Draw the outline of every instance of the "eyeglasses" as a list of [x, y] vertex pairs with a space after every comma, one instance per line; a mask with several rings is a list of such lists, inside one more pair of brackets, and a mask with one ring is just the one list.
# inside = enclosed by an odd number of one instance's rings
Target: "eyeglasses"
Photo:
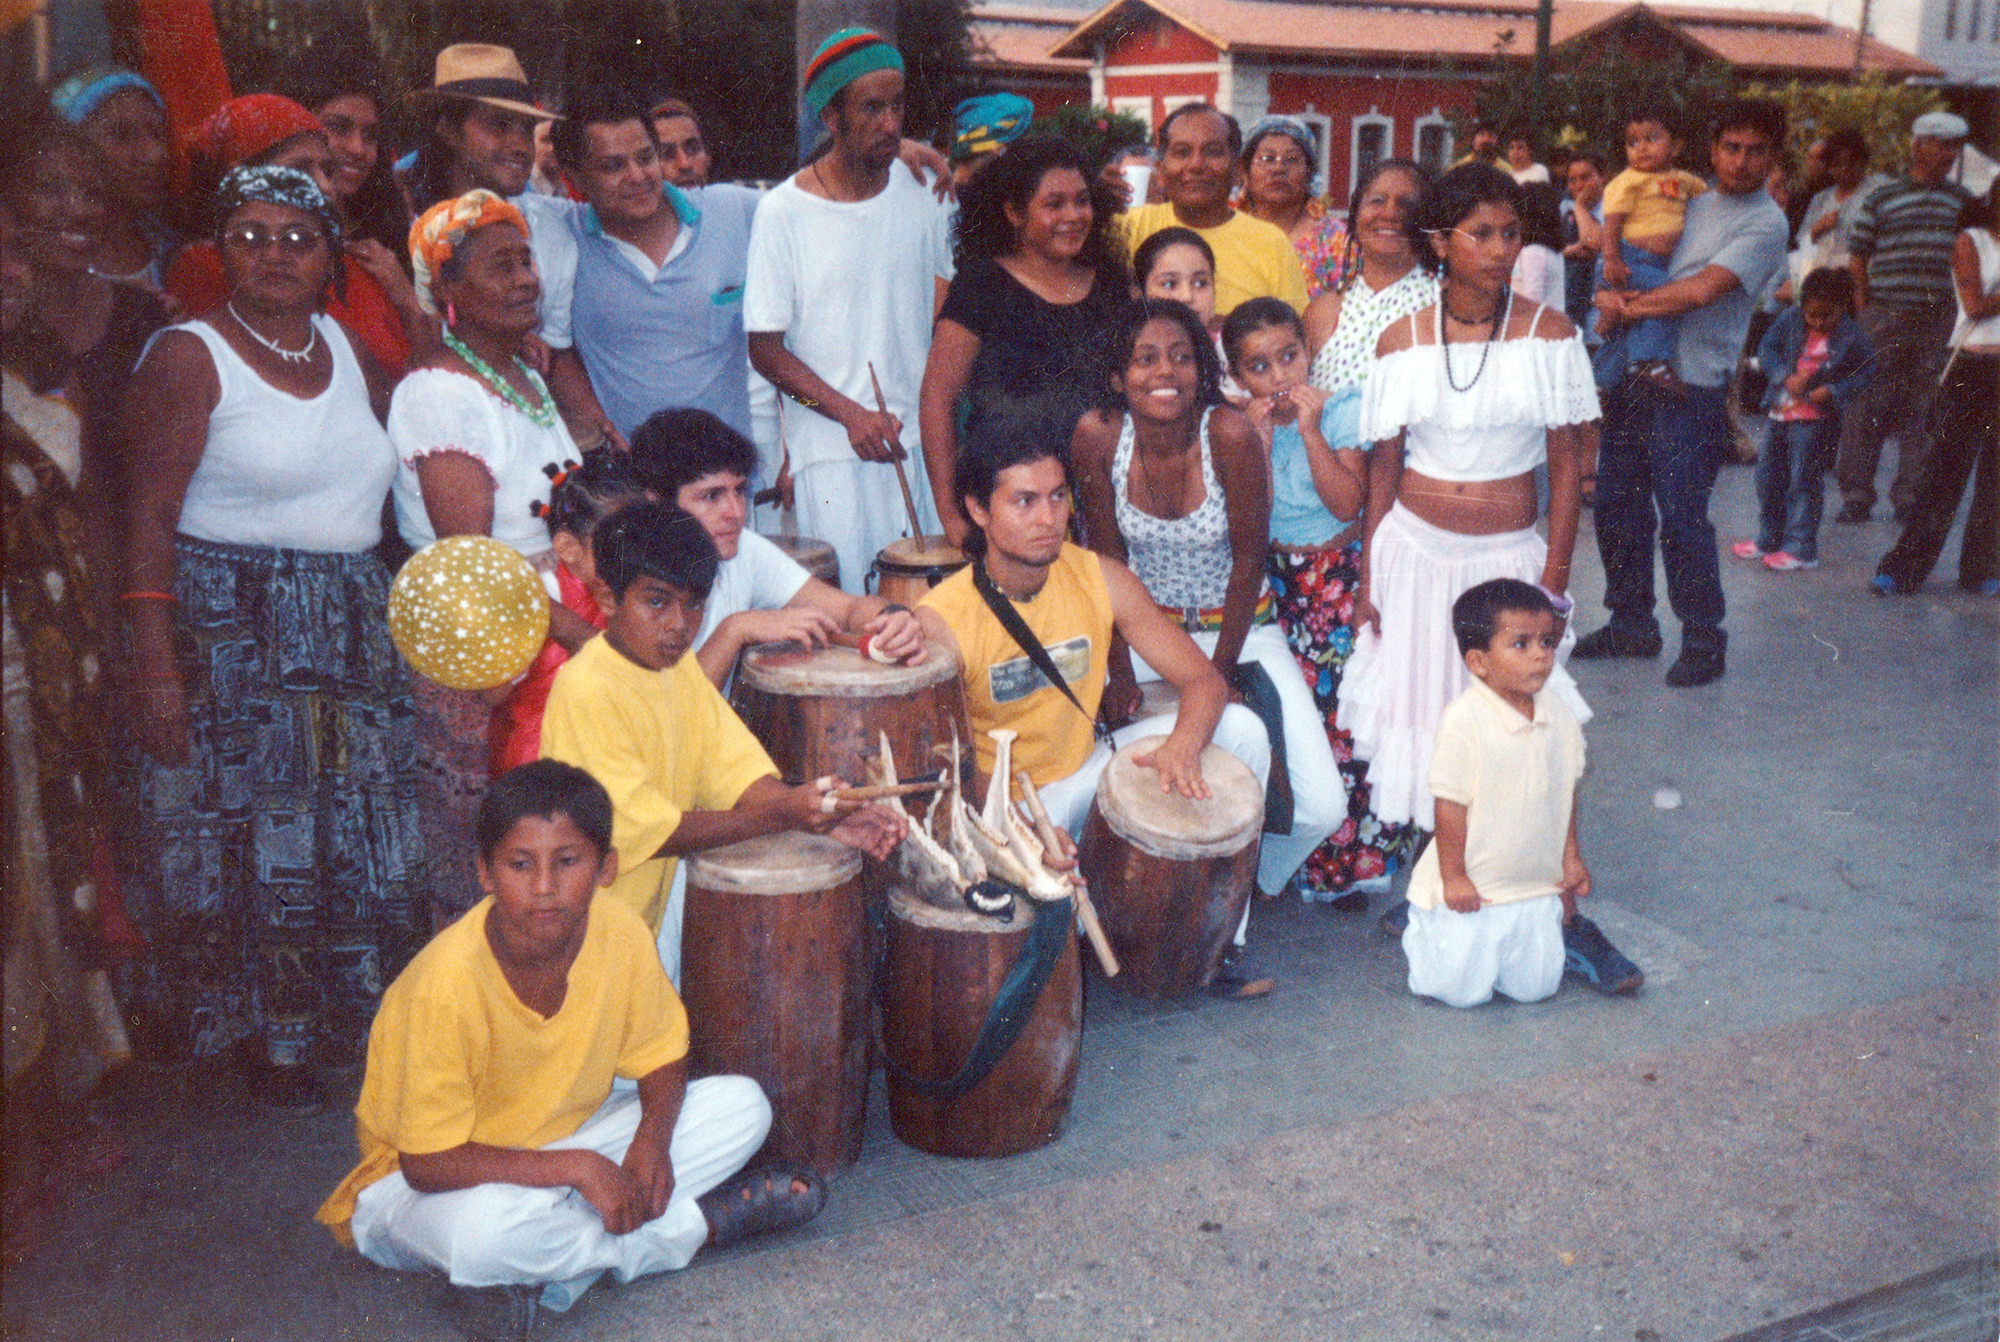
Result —
[[298, 225], [289, 226], [275, 234], [258, 225], [244, 225], [225, 231], [222, 235], [222, 244], [235, 250], [250, 253], [260, 252], [274, 244], [287, 256], [304, 256], [325, 242], [325, 235], [317, 230]]
[[1306, 166], [1308, 161], [1304, 156], [1299, 154], [1283, 155], [1268, 153], [1259, 153], [1251, 160], [1255, 165], [1268, 168], [1301, 168]]

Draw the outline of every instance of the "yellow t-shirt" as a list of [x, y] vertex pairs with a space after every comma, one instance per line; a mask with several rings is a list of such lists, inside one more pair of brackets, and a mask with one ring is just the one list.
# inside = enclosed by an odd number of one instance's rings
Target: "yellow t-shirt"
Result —
[[1031, 601], [1010, 603], [1047, 650], [1089, 717], [1052, 686], [988, 608], [973, 584], [969, 565], [931, 590], [921, 604], [934, 610], [952, 630], [961, 652], [961, 677], [981, 775], [991, 778], [996, 748], [987, 730], [1008, 727], [1019, 733], [1011, 748], [1014, 768], [1027, 770], [1039, 788], [1080, 769], [1094, 746], [1092, 723], [1102, 696], [1113, 617], [1100, 559], [1096, 554], [1065, 541], [1042, 589]]
[[[1306, 276], [1297, 252], [1282, 229], [1238, 210], [1223, 225], [1195, 230], [1215, 253], [1216, 316], [1225, 318], [1237, 305], [1251, 298], [1265, 296], [1280, 298], [1302, 314], [1308, 299]], [[1180, 225], [1170, 202], [1136, 206], [1117, 217], [1128, 254], [1134, 253], [1145, 239], [1161, 229]]]
[[1623, 239], [1637, 243], [1679, 235], [1683, 228], [1687, 203], [1708, 190], [1706, 182], [1694, 173], [1679, 168], [1650, 174], [1629, 168], [1619, 173], [1605, 188], [1601, 204], [1604, 215], [1623, 214], [1627, 216], [1622, 233]]
[[371, 1030], [364, 1082], [355, 1112], [361, 1159], [315, 1215], [344, 1245], [353, 1245], [349, 1226], [359, 1192], [399, 1168], [399, 1153], [432, 1154], [470, 1143], [532, 1150], [573, 1134], [607, 1098], [614, 1075], [637, 1080], [687, 1054], [687, 1016], [660, 963], [652, 933], [622, 904], [602, 896], [593, 898], [583, 944], [569, 971], [566, 996], [555, 1016], [543, 1017], [516, 997], [486, 939], [490, 895], [433, 938], [385, 993]]
[[[1433, 797], [1467, 806], [1466, 873], [1482, 899], [1490, 903], [1516, 902], [1557, 893], [1561, 885], [1561, 865], [1576, 788], [1586, 764], [1584, 737], [1575, 717], [1556, 695], [1545, 689], [1534, 696], [1534, 719], [1527, 718], [1476, 678], [1446, 709], [1440, 720], [1428, 780]], [[1413, 906], [1430, 909], [1442, 903], [1443, 886], [1436, 842], [1431, 843], [1413, 869], [1407, 897]]]
[[613, 842], [620, 868], [610, 892], [658, 930], [677, 859], [654, 856], [679, 826], [686, 810], [728, 810], [758, 778], [778, 773], [767, 753], [706, 677], [691, 653], [663, 671], [650, 671], [622, 655], [601, 635], [592, 638], [560, 669], [552, 685], [543, 721], [540, 754], [584, 768], [608, 790], [614, 810]]

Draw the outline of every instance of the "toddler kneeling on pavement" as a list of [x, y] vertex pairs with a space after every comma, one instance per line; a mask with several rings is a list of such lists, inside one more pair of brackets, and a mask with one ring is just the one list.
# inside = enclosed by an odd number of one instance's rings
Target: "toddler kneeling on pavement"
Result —
[[1567, 965], [1601, 992], [1630, 992], [1644, 976], [1574, 909], [1592, 883], [1576, 842], [1575, 798], [1586, 760], [1581, 726], [1556, 695], [1544, 693], [1562, 631], [1560, 618], [1546, 594], [1531, 584], [1503, 577], [1476, 585], [1457, 598], [1452, 613], [1454, 636], [1474, 681], [1441, 717], [1428, 780], [1435, 801], [1436, 835], [1413, 869], [1409, 890], [1410, 918], [1402, 937], [1411, 992], [1463, 1008], [1487, 1002], [1496, 990], [1519, 1002], [1540, 1001], [1555, 993]]

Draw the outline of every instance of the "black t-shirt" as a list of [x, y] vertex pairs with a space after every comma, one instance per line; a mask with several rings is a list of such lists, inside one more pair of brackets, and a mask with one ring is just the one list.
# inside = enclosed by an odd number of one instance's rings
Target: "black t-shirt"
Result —
[[996, 417], [1031, 424], [1037, 434], [1066, 449], [1080, 416], [1106, 395], [1109, 367], [1104, 351], [1110, 325], [1130, 298], [1115, 282], [1100, 274], [1085, 297], [1075, 304], [1050, 304], [1018, 281], [997, 260], [979, 259], [962, 266], [950, 285], [940, 316], [958, 323], [981, 340], [967, 387], [969, 410], [962, 432], [962, 442], [977, 445], [982, 425]]

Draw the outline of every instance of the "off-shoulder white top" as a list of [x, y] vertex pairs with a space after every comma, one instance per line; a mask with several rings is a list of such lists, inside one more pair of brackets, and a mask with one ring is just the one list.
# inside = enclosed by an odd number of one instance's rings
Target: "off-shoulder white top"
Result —
[[1597, 420], [1602, 415], [1587, 354], [1580, 340], [1525, 337], [1483, 345], [1454, 342], [1449, 352], [1451, 375], [1463, 383], [1486, 361], [1467, 390], [1457, 391], [1446, 376], [1447, 347], [1436, 341], [1436, 316], [1433, 310], [1433, 343], [1417, 344], [1417, 314], [1411, 314], [1411, 346], [1378, 359], [1365, 386], [1361, 415], [1362, 440], [1375, 443], [1403, 433], [1407, 468], [1434, 479], [1461, 482], [1507, 479], [1529, 472], [1545, 460], [1547, 429]]

